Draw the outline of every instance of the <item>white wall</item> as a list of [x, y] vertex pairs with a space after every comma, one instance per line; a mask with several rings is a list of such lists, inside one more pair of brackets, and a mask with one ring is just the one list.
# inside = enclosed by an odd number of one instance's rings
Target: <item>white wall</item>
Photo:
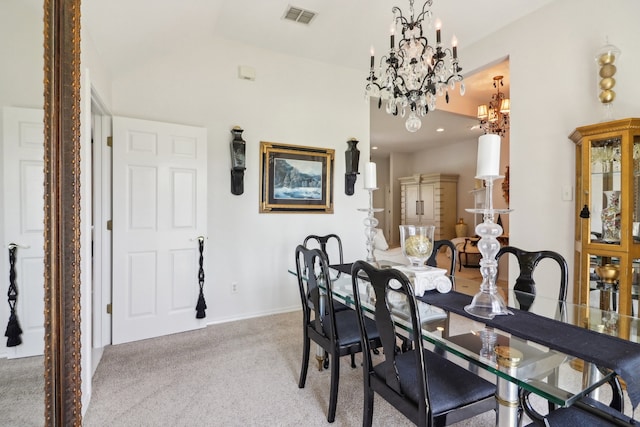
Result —
[[[344, 195], [344, 153], [347, 139], [354, 137], [361, 141], [360, 171], [369, 155], [369, 105], [362, 97], [363, 83], [361, 71], [334, 67], [325, 64], [283, 55], [232, 42], [212, 39], [204, 41], [201, 46], [189, 46], [175, 56], [159, 58], [125, 74], [114, 75], [113, 92], [113, 115], [117, 115], [203, 126], [207, 128], [209, 144], [208, 179], [209, 211], [206, 284], [207, 321], [217, 322], [299, 308], [300, 303], [296, 280], [286, 269], [294, 267], [294, 250], [306, 235], [336, 233], [342, 237], [347, 262], [366, 257], [363, 220], [366, 215], [356, 210], [369, 205], [361, 174], [353, 196]], [[266, 141], [336, 149], [334, 182], [335, 214], [259, 214], [259, 141]], [[244, 194], [236, 197], [230, 193], [230, 130], [235, 125], [242, 126], [247, 144], [247, 165]], [[237, 68], [240, 64], [255, 67], [257, 77], [254, 82], [237, 79]], [[230, 292], [231, 282], [239, 282], [239, 293]]]
[[459, 50], [465, 69], [475, 69], [488, 62], [508, 55], [510, 59], [510, 96], [512, 100], [510, 142], [510, 207], [514, 209], [510, 216], [510, 244], [531, 249], [549, 249], [558, 251], [568, 259], [571, 277], [573, 270], [573, 231], [576, 218], [575, 201], [561, 201], [561, 190], [564, 185], [574, 185], [575, 173], [574, 144], [567, 138], [575, 127], [600, 121], [600, 107], [597, 97], [597, 78], [594, 56], [598, 49], [605, 44], [605, 37], [621, 49], [622, 54], [618, 62], [615, 109], [617, 118], [638, 116], [640, 112], [640, 87], [637, 83], [637, 70], [640, 65], [640, 29], [636, 23], [640, 12], [640, 2], [633, 0], [620, 0], [604, 3], [593, 0], [557, 0], [529, 16], [503, 29], [478, 43]]
[[[0, 37], [3, 41], [0, 45], [0, 58], [4, 58], [0, 67], [0, 189], [4, 189], [4, 181], [2, 167], [4, 160], [2, 146], [3, 131], [2, 126], [2, 107], [20, 107], [42, 109], [44, 104], [43, 91], [43, 45], [44, 41], [43, 32], [43, 8], [32, 5], [20, 0], [2, 0], [0, 4]], [[6, 299], [9, 273], [7, 245], [4, 234], [4, 209], [15, 205], [14, 201], [4, 199], [3, 191], [0, 191], [0, 330], [4, 332], [9, 315], [9, 309]], [[6, 356], [6, 340], [2, 339], [0, 343], [0, 356]]]

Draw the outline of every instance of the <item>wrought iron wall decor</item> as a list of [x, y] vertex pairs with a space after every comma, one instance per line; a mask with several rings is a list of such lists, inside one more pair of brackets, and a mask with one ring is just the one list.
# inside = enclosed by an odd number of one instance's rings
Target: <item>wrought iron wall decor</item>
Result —
[[359, 140], [352, 138], [347, 141], [348, 148], [345, 152], [345, 195], [354, 195], [354, 187], [357, 180], [359, 165], [360, 152], [357, 147]]
[[236, 125], [231, 131], [233, 138], [230, 145], [231, 159], [231, 193], [235, 195], [241, 195], [244, 191], [244, 172], [246, 169], [246, 142], [243, 140], [242, 135], [243, 129]]

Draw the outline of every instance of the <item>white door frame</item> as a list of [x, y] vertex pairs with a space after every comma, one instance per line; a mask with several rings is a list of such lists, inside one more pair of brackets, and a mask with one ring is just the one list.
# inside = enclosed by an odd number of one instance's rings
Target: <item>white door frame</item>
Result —
[[[97, 350], [111, 344], [111, 319], [106, 307], [111, 303], [111, 232], [107, 225], [111, 218], [111, 149], [110, 145], [111, 129], [111, 117], [97, 92], [93, 88], [91, 92], [92, 138], [92, 193], [93, 215], [92, 222], [93, 250], [92, 301], [92, 348]], [[99, 361], [94, 359], [92, 371], [94, 371]]]

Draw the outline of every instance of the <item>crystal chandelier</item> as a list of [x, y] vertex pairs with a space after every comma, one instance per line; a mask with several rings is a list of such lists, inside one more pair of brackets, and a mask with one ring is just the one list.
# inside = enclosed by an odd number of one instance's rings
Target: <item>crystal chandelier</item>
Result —
[[489, 133], [504, 136], [509, 127], [510, 99], [506, 97], [504, 93], [500, 92], [500, 86], [504, 86], [503, 80], [503, 76], [498, 75], [493, 78], [493, 85], [497, 91], [493, 96], [488, 105], [484, 104], [478, 106], [477, 118], [480, 120], [480, 126], [484, 131], [485, 134]]
[[[373, 48], [371, 54], [371, 62], [366, 91], [367, 97], [377, 97], [379, 109], [385, 103], [387, 113], [404, 117], [409, 113], [405, 125], [408, 131], [416, 132], [422, 125], [420, 118], [436, 108], [436, 95], [443, 96], [449, 101], [448, 88], [455, 89], [455, 83], [460, 82], [460, 94], [464, 95], [465, 89], [457, 56], [457, 42], [454, 36], [451, 49], [443, 47], [441, 41], [441, 27], [436, 21], [436, 46], [429, 45], [427, 39], [423, 34], [423, 22], [427, 17], [427, 25], [430, 25], [432, 0], [427, 0], [418, 16], [414, 16], [413, 0], [409, 0], [409, 20], [404, 16], [400, 8], [395, 6], [391, 9], [394, 16], [390, 39], [390, 49], [387, 55], [382, 56], [378, 69], [376, 71]], [[395, 28], [401, 28], [401, 39], [396, 48], [394, 38]]]

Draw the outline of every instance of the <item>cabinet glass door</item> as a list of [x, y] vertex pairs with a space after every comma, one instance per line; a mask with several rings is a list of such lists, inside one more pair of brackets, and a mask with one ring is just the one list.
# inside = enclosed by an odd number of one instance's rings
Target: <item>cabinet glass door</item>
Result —
[[[614, 256], [605, 256], [591, 253], [589, 256], [590, 265], [589, 270], [589, 286], [590, 292], [589, 305], [593, 307], [616, 312], [619, 310], [620, 294], [620, 265], [622, 261], [620, 257]], [[631, 315], [638, 316], [638, 304], [640, 281], [640, 259], [631, 259], [632, 278], [631, 289], [632, 310]]]
[[621, 155], [622, 141], [619, 137], [599, 140], [592, 140], [590, 146], [591, 160], [590, 223], [591, 242], [603, 242], [613, 244], [619, 244], [621, 239], [621, 212], [620, 208], [621, 194]]
[[632, 162], [633, 168], [632, 195], [633, 199], [632, 208], [633, 209], [632, 228], [633, 244], [640, 244], [640, 202], [639, 204], [640, 196], [640, 135], [635, 135], [632, 142], [633, 157]]

